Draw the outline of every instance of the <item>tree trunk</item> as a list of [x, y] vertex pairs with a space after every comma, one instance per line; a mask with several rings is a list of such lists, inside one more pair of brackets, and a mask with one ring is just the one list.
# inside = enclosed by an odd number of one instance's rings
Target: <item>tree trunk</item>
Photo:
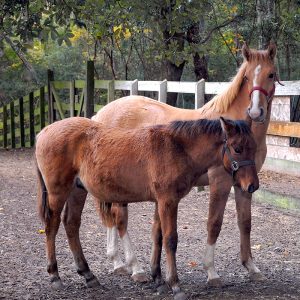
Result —
[[[204, 54], [200, 54], [199, 51], [198, 51], [193, 54], [194, 71], [196, 78], [196, 80], [199, 80], [203, 79], [208, 80], [208, 69], [207, 58]], [[187, 40], [189, 44], [194, 45], [199, 45], [201, 42], [201, 35], [200, 30], [202, 33], [205, 29], [204, 17], [201, 17], [199, 23], [195, 23], [191, 25], [188, 29], [187, 36]]]
[[[178, 66], [171, 62], [172, 61], [167, 60], [166, 62], [167, 78], [165, 78], [169, 81], [180, 81], [183, 71], [185, 63], [185, 61]], [[168, 93], [167, 96], [167, 104], [174, 106], [176, 106], [177, 99], [178, 93]]]
[[[165, 69], [166, 67], [166, 76], [168, 81], [180, 81], [186, 61], [184, 61], [178, 65], [170, 59], [166, 58]], [[181, 54], [184, 50], [184, 33], [176, 33], [172, 34], [166, 29], [164, 32], [164, 37], [165, 47], [166, 51], [168, 51], [171, 44], [171, 40], [173, 43], [175, 40], [177, 47], [176, 51]], [[168, 93], [167, 96], [167, 104], [174, 106], [176, 105], [177, 97], [177, 93]]]
[[275, 36], [276, 31], [273, 24], [275, 24], [275, 0], [257, 0], [256, 10], [257, 12], [257, 17], [258, 39], [258, 49], [264, 49]]
[[196, 53], [195, 53], [193, 57], [194, 67], [194, 71], [196, 76], [196, 80], [198, 81], [202, 79], [209, 80], [208, 69], [207, 59], [205, 55], [201, 55], [201, 57], [198, 52]]

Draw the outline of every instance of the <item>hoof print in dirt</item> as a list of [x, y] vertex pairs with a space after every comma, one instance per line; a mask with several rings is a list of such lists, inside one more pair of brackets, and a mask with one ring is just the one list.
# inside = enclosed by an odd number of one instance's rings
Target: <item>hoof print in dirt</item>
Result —
[[183, 292], [179, 292], [174, 295], [174, 300], [187, 300], [188, 298], [188, 296]]
[[249, 274], [250, 281], [257, 282], [265, 281], [266, 279], [266, 277], [261, 273], [253, 273]]
[[208, 281], [207, 282], [208, 286], [214, 288], [218, 288], [222, 287], [222, 282], [220, 278], [216, 278], [212, 279]]
[[136, 273], [138, 274], [133, 274], [131, 277], [134, 282], [145, 283], [149, 281], [149, 279], [145, 273]]

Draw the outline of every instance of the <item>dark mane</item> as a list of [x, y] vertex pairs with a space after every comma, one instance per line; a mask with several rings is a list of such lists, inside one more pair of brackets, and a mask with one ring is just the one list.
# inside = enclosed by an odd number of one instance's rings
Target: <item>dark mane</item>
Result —
[[[189, 138], [194, 138], [202, 134], [215, 135], [220, 136], [223, 132], [221, 125], [220, 119], [213, 120], [203, 119], [198, 120], [180, 121], [174, 121], [168, 124], [168, 128], [175, 136], [179, 135], [183, 135]], [[245, 121], [241, 120], [231, 121], [235, 125], [236, 133], [240, 135], [248, 135], [251, 133], [251, 129]]]

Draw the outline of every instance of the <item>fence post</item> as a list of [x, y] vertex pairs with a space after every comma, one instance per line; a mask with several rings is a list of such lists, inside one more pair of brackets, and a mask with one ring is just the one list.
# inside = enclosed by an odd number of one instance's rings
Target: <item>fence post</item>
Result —
[[11, 143], [11, 147], [14, 148], [15, 148], [15, 127], [14, 110], [14, 101], [11, 101], [10, 104], [10, 129]]
[[161, 102], [166, 103], [167, 95], [167, 80], [165, 80], [167, 79], [163, 80], [160, 84], [159, 88], [158, 101]]
[[115, 91], [114, 84], [114, 80], [112, 80], [108, 82], [108, 88], [107, 103], [114, 101], [114, 95]]
[[138, 95], [138, 81], [136, 78], [131, 84], [130, 91], [130, 95]]
[[7, 148], [7, 107], [5, 104], [3, 107], [3, 147], [6, 148]]
[[195, 90], [195, 109], [198, 109], [202, 107], [205, 103], [205, 81], [206, 80], [202, 79], [196, 83]]
[[85, 98], [84, 105], [84, 116], [88, 118], [90, 118], [93, 116], [94, 112], [94, 61], [87, 61], [86, 80]]
[[30, 92], [29, 95], [29, 119], [30, 137], [30, 146], [32, 147], [34, 144], [35, 136], [34, 119], [34, 96], [33, 92]]
[[46, 88], [42, 87], [40, 89], [40, 107], [39, 111], [40, 117], [40, 130], [42, 130], [45, 126], [45, 89]]
[[24, 110], [23, 101], [23, 97], [19, 98], [19, 115], [20, 131], [20, 141], [21, 147], [25, 147], [25, 136], [24, 119]]
[[75, 82], [73, 79], [70, 83], [70, 117], [74, 117], [75, 109]]
[[49, 124], [53, 123], [55, 118], [54, 113], [53, 97], [52, 92], [51, 85], [51, 81], [54, 81], [54, 73], [52, 70], [48, 69], [47, 72], [47, 77], [48, 95], [48, 122]]

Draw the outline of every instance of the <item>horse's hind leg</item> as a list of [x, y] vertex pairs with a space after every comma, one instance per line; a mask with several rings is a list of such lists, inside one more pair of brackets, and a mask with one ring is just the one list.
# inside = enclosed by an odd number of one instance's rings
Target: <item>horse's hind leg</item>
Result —
[[226, 173], [221, 176], [216, 171], [216, 174], [209, 174], [210, 178], [210, 195], [209, 210], [207, 226], [208, 235], [207, 240], [207, 244], [205, 253], [203, 261], [204, 267], [207, 271], [208, 275], [207, 283], [211, 286], [221, 286], [221, 282], [220, 277], [216, 271], [214, 261], [214, 255], [217, 239], [221, 230], [223, 219], [224, 212], [226, 204], [231, 187], [232, 183], [231, 178], [226, 181]]
[[66, 232], [68, 240], [69, 246], [73, 255], [77, 270], [78, 274], [85, 277], [87, 287], [92, 287], [99, 286], [98, 280], [90, 270], [87, 262], [84, 256], [81, 245], [79, 237], [79, 230], [81, 222], [81, 216], [87, 196], [87, 192], [81, 187], [74, 186], [67, 201], [63, 217], [63, 222]]
[[118, 233], [116, 224], [115, 217], [112, 211], [112, 204], [108, 203], [101, 203], [98, 199], [94, 198], [95, 206], [101, 219], [103, 224], [107, 229], [107, 255], [109, 259], [113, 262], [113, 269], [114, 273], [121, 274], [128, 274], [126, 266], [121, 259], [118, 252]]
[[241, 255], [241, 259], [242, 263], [247, 269], [249, 273], [251, 280], [255, 281], [259, 281], [265, 279], [258, 268], [257, 268], [252, 259], [250, 239], [251, 227], [251, 199], [252, 195], [248, 193], [244, 192], [239, 188], [235, 188], [235, 196], [237, 213], [239, 230], [240, 230], [240, 235], [241, 249], [240, 247]]
[[45, 219], [46, 246], [47, 264], [47, 272], [49, 273], [51, 280], [51, 286], [55, 289], [61, 289], [63, 286], [58, 272], [57, 259], [56, 261], [55, 239], [60, 225], [61, 219], [61, 213], [63, 209], [65, 202], [66, 197], [59, 196], [49, 193], [48, 195], [48, 199], [50, 210], [51, 211], [50, 216]]
[[136, 282], [147, 282], [148, 279], [144, 271], [138, 262], [129, 234], [127, 230], [128, 220], [128, 205], [113, 205], [112, 210], [115, 217], [115, 221], [117, 229], [123, 245], [125, 256], [126, 263], [128, 267], [132, 270], [132, 279]]

